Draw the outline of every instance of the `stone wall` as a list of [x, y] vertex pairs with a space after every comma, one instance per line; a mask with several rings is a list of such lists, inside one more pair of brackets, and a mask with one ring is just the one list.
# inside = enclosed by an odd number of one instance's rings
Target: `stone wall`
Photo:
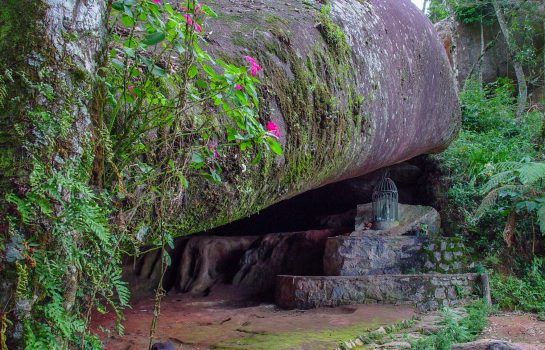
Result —
[[457, 237], [427, 236], [385, 236], [375, 233], [370, 233], [360, 236], [340, 236], [328, 238], [324, 256], [324, 273], [329, 276], [357, 276], [373, 274], [403, 274], [426, 273], [459, 273], [466, 272], [468, 264], [463, 253], [465, 249], [462, 241]]
[[464, 253], [466, 249], [461, 238], [457, 237], [431, 237], [426, 240], [422, 247], [425, 262], [421, 272], [428, 273], [434, 272], [443, 273], [461, 273], [467, 271], [468, 267], [468, 259]]
[[454, 274], [450, 275], [430, 274], [421, 275], [378, 275], [356, 276], [322, 276], [318, 277], [278, 276], [276, 286], [276, 302], [279, 307], [290, 309], [294, 308], [305, 309], [328, 306], [332, 307], [346, 304], [365, 303], [413, 304], [421, 311], [428, 311], [437, 309], [441, 307], [453, 307], [468, 301], [471, 297], [479, 294], [482, 289], [480, 274]]

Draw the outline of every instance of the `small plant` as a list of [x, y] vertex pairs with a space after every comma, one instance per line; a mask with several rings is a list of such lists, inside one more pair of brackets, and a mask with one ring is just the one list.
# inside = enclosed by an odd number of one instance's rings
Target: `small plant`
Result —
[[483, 330], [487, 323], [487, 318], [489, 311], [488, 305], [484, 301], [480, 300], [469, 304], [466, 308], [467, 316], [463, 317], [449, 309], [443, 309], [441, 324], [443, 327], [439, 332], [424, 337], [412, 342], [411, 349], [422, 350], [450, 350], [453, 344], [467, 342], [474, 340]]

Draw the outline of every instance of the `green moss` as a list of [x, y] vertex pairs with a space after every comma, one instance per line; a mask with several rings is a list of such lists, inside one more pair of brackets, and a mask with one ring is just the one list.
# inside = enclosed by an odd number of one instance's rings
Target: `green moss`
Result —
[[211, 346], [212, 349], [231, 350], [235, 349], [240, 350], [248, 349], [255, 350], [271, 350], [294, 349], [317, 348], [323, 348], [328, 346], [332, 348], [336, 347], [339, 343], [351, 340], [356, 335], [378, 326], [375, 322], [365, 322], [350, 327], [312, 332], [305, 331], [295, 332], [271, 333], [255, 333], [243, 338], [228, 341]]
[[319, 29], [323, 36], [325, 41], [334, 49], [338, 51], [341, 55], [348, 55], [350, 50], [346, 40], [346, 36], [338, 25], [333, 22], [330, 17], [331, 11], [331, 5], [326, 3], [320, 10], [318, 17], [320, 24]]

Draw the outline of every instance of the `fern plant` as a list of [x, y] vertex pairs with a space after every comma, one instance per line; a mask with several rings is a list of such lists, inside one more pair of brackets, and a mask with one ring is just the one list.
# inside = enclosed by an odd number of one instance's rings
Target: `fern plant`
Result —
[[506, 230], [510, 230], [514, 225], [514, 215], [523, 211], [536, 215], [536, 219], [542, 233], [545, 234], [545, 162], [538, 162], [525, 160], [520, 162], [507, 162], [496, 164], [493, 169], [495, 174], [491, 175], [486, 183], [482, 186], [481, 191], [485, 195], [475, 213], [475, 218], [478, 220], [488, 211], [497, 205], [503, 199], [510, 207], [510, 219], [507, 224]]

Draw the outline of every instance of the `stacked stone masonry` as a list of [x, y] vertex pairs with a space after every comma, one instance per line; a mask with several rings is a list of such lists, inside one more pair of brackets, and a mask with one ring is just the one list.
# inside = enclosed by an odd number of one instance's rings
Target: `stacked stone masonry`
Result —
[[[276, 302], [280, 307], [305, 309], [317, 307], [332, 306], [355, 303], [374, 303], [411, 304], [421, 311], [429, 311], [444, 307], [454, 307], [466, 302], [486, 289], [487, 278], [474, 273], [466, 273], [469, 267], [462, 240], [456, 237], [443, 237], [439, 235], [440, 219], [436, 210], [429, 207], [400, 205], [400, 211], [404, 213], [398, 227], [383, 231], [361, 229], [368, 226], [370, 204], [358, 206], [358, 212], [356, 220], [356, 230], [347, 236], [331, 237], [327, 239], [323, 260], [325, 276], [278, 276], [276, 283]], [[427, 232], [421, 232], [422, 227], [433, 228]]]
[[277, 276], [276, 303], [281, 307], [290, 309], [294, 308], [305, 309], [328, 306], [332, 307], [346, 304], [365, 303], [411, 304], [416, 306], [418, 310], [423, 311], [435, 310], [441, 307], [455, 307], [465, 302], [473, 295], [480, 292], [480, 287], [481, 280], [479, 274], [453, 274], [449, 275], [437, 274], [419, 274], [415, 275], [378, 275], [356, 276]]

